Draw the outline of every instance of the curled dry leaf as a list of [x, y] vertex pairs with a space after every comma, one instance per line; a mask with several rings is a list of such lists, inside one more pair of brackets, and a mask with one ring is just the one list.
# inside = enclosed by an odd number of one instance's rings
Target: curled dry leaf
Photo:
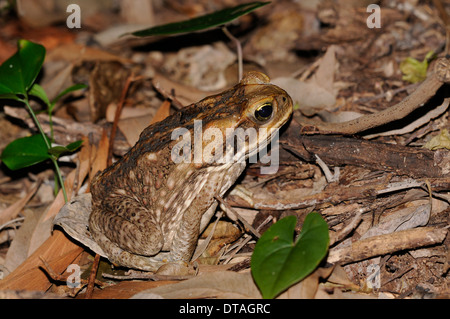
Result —
[[93, 239], [87, 229], [89, 222], [89, 217], [91, 210], [91, 196], [90, 192], [85, 194], [82, 194], [76, 197], [63, 206], [53, 221], [53, 224], [62, 227], [66, 233], [96, 253], [102, 256], [106, 257], [106, 255], [103, 251]]

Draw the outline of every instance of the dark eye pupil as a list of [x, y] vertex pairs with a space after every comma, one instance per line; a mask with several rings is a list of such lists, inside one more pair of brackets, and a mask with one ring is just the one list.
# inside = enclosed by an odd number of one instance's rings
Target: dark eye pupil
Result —
[[263, 105], [255, 111], [255, 115], [256, 119], [261, 120], [267, 120], [271, 116], [273, 111], [273, 107], [271, 103], [267, 103]]

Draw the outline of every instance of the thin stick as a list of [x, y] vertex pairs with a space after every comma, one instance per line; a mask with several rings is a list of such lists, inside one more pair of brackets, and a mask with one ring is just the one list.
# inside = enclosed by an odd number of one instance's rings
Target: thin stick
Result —
[[226, 207], [227, 210], [231, 212], [243, 223], [246, 228], [258, 238], [261, 236], [259, 232], [255, 229], [243, 218], [227, 203], [223, 200], [221, 196], [217, 195], [214, 195], [215, 199], [217, 200]]
[[93, 292], [95, 283], [95, 279], [96, 277], [100, 259], [100, 255], [96, 253], [90, 274], [86, 291], [85, 298], [86, 299], [92, 299]]
[[420, 227], [421, 228], [410, 229], [377, 236], [371, 237], [354, 242], [349, 246], [338, 248], [337, 247], [330, 249], [329, 255], [327, 261], [331, 263], [337, 263], [346, 264], [362, 260], [403, 250], [414, 249], [439, 243], [442, 243], [446, 236], [448, 231], [446, 228]]
[[300, 130], [304, 134], [339, 134], [350, 135], [362, 132], [403, 118], [422, 106], [431, 98], [444, 83], [450, 83], [450, 61], [445, 58], [441, 58], [436, 62], [435, 71], [428, 76], [413, 93], [397, 104], [382, 111], [372, 114], [362, 116], [353, 120], [340, 123], [325, 123], [306, 125]]
[[242, 47], [240, 41], [230, 33], [228, 29], [224, 26], [223, 28], [222, 26], [222, 31], [224, 32], [227, 37], [235, 43], [237, 48], [238, 64], [238, 74], [239, 80], [240, 82], [243, 76], [243, 58]]
[[112, 163], [112, 159], [114, 144], [114, 140], [116, 135], [118, 123], [123, 106], [130, 86], [132, 82], [136, 80], [136, 79], [132, 73], [127, 79], [123, 88], [120, 100], [115, 111], [115, 115], [113, 124], [111, 128], [110, 137], [110, 141], [108, 150], [107, 165], [109, 167]]

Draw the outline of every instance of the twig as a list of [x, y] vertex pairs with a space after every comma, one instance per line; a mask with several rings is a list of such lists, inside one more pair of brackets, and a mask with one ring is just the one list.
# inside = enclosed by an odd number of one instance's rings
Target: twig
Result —
[[221, 196], [217, 195], [214, 195], [215, 199], [219, 201], [220, 203], [224, 205], [226, 209], [234, 214], [243, 224], [246, 228], [258, 238], [261, 236], [259, 232], [255, 229], [243, 218], [227, 203], [223, 200]]
[[141, 279], [157, 281], [177, 281], [186, 280], [194, 277], [197, 275], [161, 275], [150, 272], [129, 271], [126, 275], [121, 275], [103, 274], [104, 279], [105, 278], [119, 280], [130, 280]]
[[343, 229], [336, 233], [334, 234], [333, 232], [333, 236], [330, 236], [330, 241], [329, 246], [332, 246], [338, 242], [339, 242], [344, 238], [352, 231], [356, 228], [360, 222], [362, 218], [363, 209], [358, 209], [355, 214], [347, 225], [345, 225]]
[[[43, 265], [42, 267], [45, 272], [49, 275], [52, 280], [60, 282], [66, 282], [70, 275], [65, 275], [57, 274], [41, 255], [39, 258], [42, 261]], [[74, 291], [72, 295], [75, 296], [87, 283], [88, 285], [88, 281], [84, 280], [85, 279], [80, 278], [80, 285], [76, 288], [74, 288]], [[100, 286], [105, 286], [105, 284], [97, 280], [96, 279], [94, 283]]]
[[228, 264], [233, 257], [252, 239], [252, 236], [245, 234], [245, 238], [239, 243], [237, 247], [233, 249], [232, 253], [229, 256], [228, 255], [223, 263], [224, 264]]
[[2, 225], [0, 225], [0, 231], [1, 231], [8, 226], [16, 223], [24, 221], [25, 218], [23, 217], [20, 217], [13, 219], [7, 222]]
[[330, 249], [329, 255], [327, 261], [331, 263], [335, 263], [346, 264], [366, 259], [373, 257], [387, 254], [402, 250], [411, 249], [441, 243], [446, 237], [448, 230], [444, 228], [424, 227], [420, 227], [418, 228], [395, 232], [388, 234], [370, 237], [353, 243], [349, 246], [340, 248]]
[[86, 289], [85, 299], [92, 299], [93, 292], [95, 283], [96, 280], [95, 280], [97, 273], [98, 268], [100, 259], [100, 255], [98, 254], [96, 254], [94, 260], [87, 285], [87, 291]]
[[334, 173], [333, 175], [328, 167], [317, 154], [315, 154], [316, 162], [322, 170], [325, 175], [326, 179], [328, 183], [338, 182], [339, 180], [340, 172], [339, 167], [334, 167]]
[[214, 235], [215, 230], [218, 223], [223, 214], [223, 212], [220, 212], [217, 217], [216, 221], [215, 221], [211, 230], [209, 234], [202, 244], [197, 247], [193, 255], [192, 260], [195, 260], [199, 258], [203, 253], [205, 251], [211, 240], [213, 235]]
[[[233, 250], [232, 254], [226, 258], [224, 262], [222, 263], [226, 264], [234, 257], [235, 257], [238, 252], [252, 239], [252, 237], [246, 234], [247, 237], [243, 239], [241, 243], [235, 248]], [[260, 233], [261, 229], [274, 218], [270, 215], [257, 227], [256, 232], [259, 233]]]
[[393, 277], [386, 280], [381, 283], [381, 286], [383, 286], [387, 284], [392, 281], [401, 277], [408, 272], [415, 268], [414, 266], [410, 266], [410, 267], [404, 270], [398, 274]]
[[416, 90], [402, 101], [382, 111], [372, 114], [362, 116], [353, 120], [339, 123], [322, 123], [306, 125], [301, 128], [301, 133], [306, 134], [337, 134], [350, 135], [359, 133], [403, 118], [422, 106], [432, 97], [443, 84], [450, 83], [450, 61], [446, 58], [439, 58], [436, 63], [434, 72], [429, 75], [426, 80], [422, 82]]
[[113, 124], [111, 128], [110, 137], [110, 141], [108, 149], [107, 166], [110, 166], [112, 163], [112, 159], [114, 144], [114, 140], [116, 135], [118, 123], [123, 106], [130, 86], [132, 82], [136, 81], [138, 78], [135, 77], [132, 73], [127, 79], [123, 88], [120, 100], [115, 111], [115, 115]]
[[239, 80], [240, 82], [243, 76], [243, 60], [242, 47], [240, 41], [229, 32], [229, 31], [225, 26], [221, 28], [223, 29], [222, 30], [228, 38], [234, 42], [237, 48], [238, 64], [238, 74]]

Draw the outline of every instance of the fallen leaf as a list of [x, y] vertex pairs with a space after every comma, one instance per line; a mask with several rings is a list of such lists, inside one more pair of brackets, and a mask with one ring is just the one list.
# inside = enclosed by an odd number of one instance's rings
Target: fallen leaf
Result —
[[165, 100], [161, 105], [157, 111], [150, 124], [156, 123], [161, 121], [168, 117], [170, 114], [170, 109], [171, 103], [167, 100]]
[[150, 123], [153, 116], [149, 115], [143, 115], [145, 116], [129, 118], [118, 121], [118, 127], [125, 137], [127, 141], [130, 146], [134, 145], [139, 139], [141, 133]]
[[431, 150], [434, 150], [443, 148], [450, 149], [450, 135], [447, 129], [443, 129], [440, 133], [427, 142], [424, 147]]
[[151, 289], [146, 290], [137, 294], [132, 297], [134, 299], [160, 298], [169, 299], [182, 299], [187, 298], [191, 299], [206, 298], [229, 299], [254, 298], [261, 298], [261, 294], [254, 283], [250, 272], [242, 273], [227, 271], [222, 272], [214, 272], [202, 274], [193, 278], [179, 283], [167, 285]]
[[14, 203], [4, 210], [0, 212], [0, 226], [12, 219], [16, 217], [22, 210], [26, 204], [31, 198], [35, 193], [39, 187], [40, 182], [34, 185], [28, 192], [24, 197]]
[[102, 134], [102, 136], [97, 148], [93, 155], [93, 161], [91, 164], [91, 169], [89, 175], [91, 179], [93, 178], [98, 171], [103, 171], [107, 166], [108, 149], [109, 145], [109, 139], [107, 135], [105, 129]]
[[395, 218], [391, 218], [374, 226], [361, 236], [360, 240], [371, 237], [391, 233], [395, 231], [399, 231], [413, 228], [426, 225], [430, 217], [431, 209], [431, 205], [432, 204], [428, 203], [423, 205], [410, 207], [397, 211], [393, 216]]
[[330, 109], [335, 106], [336, 99], [333, 93], [328, 91], [317, 83], [303, 82], [293, 78], [285, 78], [281, 77], [273, 80], [272, 83], [279, 86], [288, 92], [288, 94], [292, 97], [294, 104], [298, 104], [301, 112], [307, 116], [312, 116], [325, 109]]
[[0, 282], [0, 290], [30, 290], [41, 291], [46, 290], [52, 285], [47, 276], [40, 267], [42, 264], [40, 257], [47, 261], [55, 272], [60, 273], [66, 270], [67, 266], [83, 251], [83, 248], [77, 245], [70, 240], [59, 230], [54, 230], [51, 237], [44, 242], [30, 257], [2, 280]]

